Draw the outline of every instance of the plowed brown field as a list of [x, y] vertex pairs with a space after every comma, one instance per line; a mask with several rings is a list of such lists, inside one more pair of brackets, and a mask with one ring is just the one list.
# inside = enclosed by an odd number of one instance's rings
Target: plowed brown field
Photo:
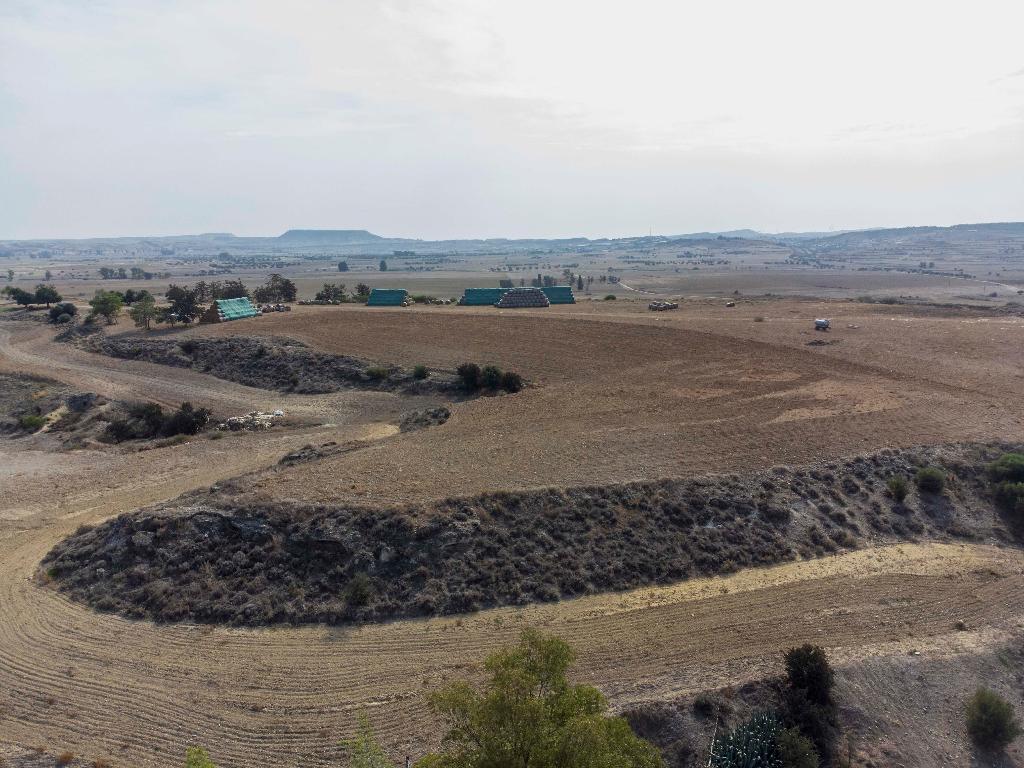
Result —
[[[33, 581], [40, 558], [75, 527], [274, 463], [287, 450], [315, 440], [374, 440], [407, 404], [393, 395], [347, 392], [313, 398], [262, 392], [190, 372], [98, 358], [46, 342], [44, 330], [24, 323], [0, 326], [0, 369], [39, 373], [114, 397], [130, 393], [172, 404], [184, 398], [232, 412], [274, 406], [333, 426], [305, 426], [290, 432], [196, 441], [134, 454], [93, 451], [63, 454], [0, 448], [0, 741], [109, 759], [117, 766], [175, 766], [187, 744], [207, 744], [220, 766], [339, 764], [339, 744], [363, 709], [394, 754], [421, 754], [438, 736], [422, 694], [445, 678], [477, 673], [482, 656], [529, 624], [568, 636], [580, 650], [579, 677], [597, 683], [617, 706], [735, 682], [778, 670], [780, 650], [806, 640], [826, 645], [840, 665], [872, 654], [952, 654], [1020, 632], [1024, 615], [1024, 555], [1018, 550], [982, 546], [923, 545], [878, 549], [668, 587], [453, 618], [362, 627], [243, 630], [151, 625], [94, 613]], [[446, 425], [375, 441], [365, 450], [283, 470], [255, 490], [279, 498], [401, 500], [516, 487], [605, 482], [790, 463], [890, 446], [969, 439], [1019, 438], [1024, 413], [1021, 326], [1013, 321], [965, 322], [962, 318], [901, 316], [853, 306], [828, 338], [804, 332], [817, 307], [794, 302], [653, 316], [633, 308], [571, 307], [545, 313], [501, 314], [460, 309], [399, 311], [326, 308], [187, 332], [290, 335], [322, 348], [388, 362], [450, 367], [465, 359], [495, 363], [519, 371], [534, 384], [522, 394], [458, 403]], [[814, 349], [805, 343], [818, 337], [840, 343]], [[963, 619], [973, 631], [954, 633], [954, 621]]]

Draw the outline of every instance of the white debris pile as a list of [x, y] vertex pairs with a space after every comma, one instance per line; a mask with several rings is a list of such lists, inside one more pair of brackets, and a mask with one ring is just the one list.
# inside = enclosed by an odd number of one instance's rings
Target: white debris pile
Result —
[[230, 417], [224, 422], [217, 425], [215, 429], [223, 431], [262, 431], [270, 429], [274, 425], [274, 420], [284, 416], [284, 411], [276, 410], [270, 414], [258, 411], [253, 411], [243, 416]]

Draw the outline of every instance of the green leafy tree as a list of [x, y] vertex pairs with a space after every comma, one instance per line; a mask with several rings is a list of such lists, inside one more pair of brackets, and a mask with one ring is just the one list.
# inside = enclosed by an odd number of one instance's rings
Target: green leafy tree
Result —
[[342, 742], [350, 758], [349, 764], [350, 768], [395, 768], [394, 764], [388, 757], [376, 739], [366, 714], [359, 714], [356, 737]]
[[14, 273], [13, 269], [8, 269], [7, 272], [7, 280], [9, 281], [13, 281], [14, 277]]
[[349, 272], [349, 266], [347, 261], [340, 261], [338, 264], [338, 272]]
[[290, 302], [294, 302], [297, 296], [297, 288], [293, 281], [285, 278], [278, 274], [271, 274], [265, 285], [257, 288], [253, 292], [253, 299], [259, 303]]
[[51, 285], [41, 283], [36, 286], [34, 297], [36, 303], [44, 303], [48, 309], [52, 303], [61, 301], [62, 297], [56, 289]]
[[44, 280], [48, 281], [52, 280], [52, 273], [50, 270], [46, 270], [44, 276]]
[[155, 300], [152, 296], [147, 293], [143, 298], [139, 299], [129, 308], [128, 312], [136, 327], [143, 328], [149, 331], [152, 322], [158, 319], [160, 312], [156, 305]]
[[216, 768], [205, 749], [194, 747], [186, 750], [185, 768]]
[[379, 271], [386, 271], [388, 270], [388, 266], [386, 260], [382, 259], [379, 264]]
[[322, 288], [315, 296], [315, 300], [336, 303], [341, 302], [345, 300], [345, 284], [324, 283]]
[[356, 294], [359, 296], [364, 296], [369, 295], [370, 291], [371, 290], [369, 286], [363, 283], [359, 283], [356, 287]]
[[3, 292], [12, 300], [19, 305], [27, 307], [35, 303], [35, 294], [20, 288], [7, 286]]
[[575, 658], [572, 649], [561, 639], [532, 630], [525, 630], [518, 645], [494, 653], [484, 662], [489, 678], [481, 691], [464, 681], [455, 681], [430, 696], [430, 708], [448, 725], [441, 751], [417, 761], [417, 768], [645, 768], [664, 768], [663, 760], [655, 748], [635, 735], [624, 719], [606, 715], [607, 702], [595, 687], [569, 684], [565, 673]]
[[176, 320], [185, 323], [191, 323], [201, 314], [203, 309], [196, 290], [171, 284], [165, 294], [166, 299], [170, 302], [170, 312], [174, 315]]
[[123, 307], [123, 298], [119, 293], [101, 290], [97, 290], [95, 296], [89, 302], [93, 315], [105, 318], [108, 324], [114, 324], [118, 315], [121, 311]]

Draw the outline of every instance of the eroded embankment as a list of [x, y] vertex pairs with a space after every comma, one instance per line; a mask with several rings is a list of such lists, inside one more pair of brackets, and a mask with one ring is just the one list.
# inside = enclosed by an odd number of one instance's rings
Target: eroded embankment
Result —
[[[330, 624], [471, 611], [485, 607], [532, 603], [674, 581], [825, 554], [873, 541], [1011, 538], [994, 512], [984, 472], [987, 463], [1013, 446], [960, 445], [878, 453], [812, 468], [777, 468], [761, 473], [588, 488], [489, 494], [418, 507], [384, 509], [288, 504], [232, 505], [230, 484], [172, 505], [118, 517], [95, 528], [83, 529], [54, 548], [44, 560], [43, 577], [74, 598], [101, 610], [158, 620], [248, 624], [324, 622]], [[885, 487], [892, 475], [910, 476], [925, 464], [941, 466], [948, 475], [944, 492], [937, 495], [912, 493], [903, 504], [893, 501]]]
[[197, 370], [228, 381], [263, 389], [304, 394], [328, 393], [349, 389], [365, 389], [413, 394], [445, 393], [455, 395], [461, 391], [458, 379], [449, 373], [433, 372], [428, 379], [416, 379], [413, 372], [394, 366], [380, 366], [349, 356], [318, 352], [293, 339], [270, 337], [184, 338], [179, 340], [141, 338], [134, 336], [113, 336], [98, 333], [74, 338], [75, 343], [90, 351], [121, 359], [138, 360], [175, 367]]

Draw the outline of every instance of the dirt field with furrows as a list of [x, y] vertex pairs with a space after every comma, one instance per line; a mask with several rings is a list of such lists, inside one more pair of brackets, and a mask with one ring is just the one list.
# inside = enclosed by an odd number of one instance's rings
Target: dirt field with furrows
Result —
[[[1019, 432], [1024, 416], [1024, 380], [1017, 374], [1024, 363], [1024, 321], [1012, 318], [983, 323], [974, 318], [921, 317], [844, 303], [829, 335], [809, 331], [813, 317], [834, 307], [798, 302], [771, 302], [733, 307], [693, 307], [677, 313], [650, 313], [638, 307], [564, 307], [548, 315], [432, 308], [410, 311], [327, 309], [313, 323], [304, 312], [261, 318], [251, 325], [274, 335], [293, 336], [317, 348], [386, 362], [451, 367], [466, 359], [490, 362], [519, 372], [535, 385], [512, 397], [484, 398], [457, 406], [447, 424], [362, 452], [303, 466], [276, 478], [267, 493], [326, 503], [341, 498], [393, 502], [523, 487], [580, 485], [749, 469], [858, 453], [882, 447], [1003, 438]], [[199, 335], [251, 333], [239, 324], [198, 328]]]
[[[206, 745], [221, 768], [261, 764], [318, 768], [342, 764], [341, 742], [364, 711], [395, 758], [421, 755], [438, 737], [423, 694], [447, 678], [479, 674], [484, 655], [532, 625], [570, 637], [581, 655], [573, 674], [602, 688], [617, 710], [779, 674], [783, 649], [807, 641], [828, 647], [850, 698], [895, 667], [904, 675], [910, 651], [944, 669], [967, 667], [956, 660], [1024, 639], [1024, 553], [989, 538], [962, 544], [914, 543], [878, 547], [658, 587], [444, 617], [362, 626], [246, 629], [133, 621], [89, 609], [37, 580], [43, 557], [78, 528], [220, 483], [262, 503], [407, 503], [504, 490], [608, 484], [816, 463], [887, 448], [967, 441], [1020, 441], [1024, 416], [1024, 322], [1015, 317], [844, 303], [740, 299], [733, 309], [716, 302], [690, 302], [674, 313], [649, 313], [641, 302], [618, 301], [513, 313], [455, 307], [376, 310], [359, 307], [306, 308], [238, 323], [151, 334], [164, 339], [233, 335], [295, 338], [317, 350], [405, 368], [420, 364], [449, 371], [465, 359], [518, 371], [530, 384], [522, 392], [453, 403], [447, 422], [399, 433], [404, 413], [445, 403], [444, 398], [362, 390], [306, 395], [247, 387], [197, 370], [106, 357], [52, 341], [52, 330], [40, 323], [0, 321], [0, 373], [44, 376], [73, 391], [176, 405], [187, 399], [222, 416], [281, 407], [292, 421], [284, 428], [212, 439], [201, 435], [175, 445], [131, 452], [113, 447], [58, 452], [40, 436], [0, 440], [0, 755], [19, 767], [13, 755], [33, 746], [139, 768], [177, 766], [187, 745]], [[953, 721], [944, 715], [914, 737], [921, 749], [900, 764], [928, 768], [940, 754], [952, 765], [969, 766], [970, 751], [941, 732]], [[358, 442], [361, 448], [266, 471], [288, 453], [329, 442]], [[814, 316], [833, 318], [834, 331], [816, 335], [809, 327]], [[132, 333], [124, 319], [114, 333]]]

